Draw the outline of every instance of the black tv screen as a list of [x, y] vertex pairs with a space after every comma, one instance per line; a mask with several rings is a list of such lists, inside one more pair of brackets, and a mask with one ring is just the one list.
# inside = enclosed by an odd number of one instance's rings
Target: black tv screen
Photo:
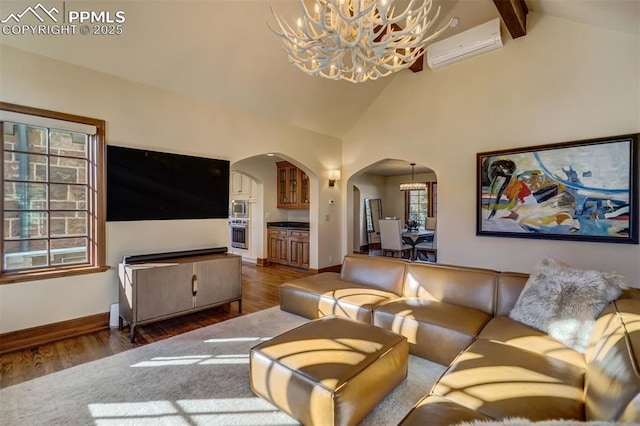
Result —
[[114, 146], [108, 145], [107, 150], [107, 206], [107, 221], [129, 221], [154, 220], [228, 218], [229, 194], [229, 177], [230, 165], [229, 161]]

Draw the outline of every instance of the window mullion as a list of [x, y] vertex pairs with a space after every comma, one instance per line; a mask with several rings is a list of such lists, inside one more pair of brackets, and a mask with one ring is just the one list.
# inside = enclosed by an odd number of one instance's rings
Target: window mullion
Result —
[[0, 122], [0, 144], [3, 150], [3, 161], [0, 162], [0, 174], [3, 178], [2, 184], [0, 186], [0, 198], [2, 201], [3, 208], [0, 211], [0, 220], [2, 232], [2, 241], [0, 241], [0, 271], [4, 270], [5, 266], [5, 261], [4, 263], [5, 255], [4, 256], [5, 249], [5, 241], [6, 237], [5, 233], [4, 202], [5, 198], [4, 189], [5, 185], [4, 176], [5, 176], [4, 169], [4, 159], [6, 158], [6, 154], [4, 152], [5, 145], [4, 136], [5, 130], [5, 126], [4, 122]]
[[47, 133], [46, 148], [45, 150], [47, 155], [46, 179], [46, 189], [47, 207], [46, 211], [47, 219], [47, 254], [46, 265], [51, 267], [51, 224], [51, 193], [50, 189], [51, 169], [51, 155], [50, 146], [51, 136], [50, 138], [51, 129], [47, 129]]

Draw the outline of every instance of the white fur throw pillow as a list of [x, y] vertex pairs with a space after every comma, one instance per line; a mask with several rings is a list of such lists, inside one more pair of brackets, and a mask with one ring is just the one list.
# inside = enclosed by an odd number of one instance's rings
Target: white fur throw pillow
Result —
[[563, 263], [550, 258], [542, 258], [535, 267], [509, 316], [513, 319], [542, 331], [566, 345], [584, 354], [588, 345], [590, 332], [597, 317], [607, 304], [619, 297], [623, 289], [627, 287], [622, 276], [615, 273], [605, 273], [593, 270], [574, 269]]

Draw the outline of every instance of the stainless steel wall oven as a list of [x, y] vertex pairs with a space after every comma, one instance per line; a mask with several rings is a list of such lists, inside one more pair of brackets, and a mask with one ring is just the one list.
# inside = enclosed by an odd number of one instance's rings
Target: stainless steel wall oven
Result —
[[245, 249], [249, 249], [249, 235], [248, 231], [249, 227], [248, 224], [249, 220], [245, 218], [240, 218], [234, 217], [229, 219], [231, 247]]

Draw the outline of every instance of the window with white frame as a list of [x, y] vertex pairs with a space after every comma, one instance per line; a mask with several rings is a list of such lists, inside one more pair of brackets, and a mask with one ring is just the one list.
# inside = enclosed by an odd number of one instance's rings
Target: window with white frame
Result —
[[2, 194], [3, 206], [2, 211], [3, 233], [0, 251], [2, 260], [1, 282], [9, 282], [44, 278], [106, 269], [104, 263], [104, 190], [103, 186], [104, 150], [104, 121], [4, 103], [0, 103], [0, 121], [3, 150], [2, 173], [3, 177]]

